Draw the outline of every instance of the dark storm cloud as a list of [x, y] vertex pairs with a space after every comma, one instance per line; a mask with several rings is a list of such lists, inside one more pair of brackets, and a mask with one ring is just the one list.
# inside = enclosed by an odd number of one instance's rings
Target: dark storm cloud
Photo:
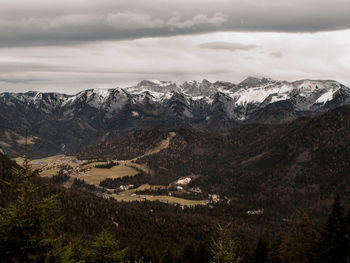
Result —
[[147, 37], [168, 36], [186, 34], [195, 34], [220, 31], [236, 31], [309, 32], [330, 31], [350, 28], [350, 1], [346, 0], [296, 0], [292, 1], [262, 0], [239, 1], [235, 0], [218, 0], [214, 1], [200, 0], [187, 1], [181, 0], [176, 1], [158, 0], [140, 1], [142, 0], [124, 1], [100, 0], [70, 1], [30, 0], [24, 2], [17, 0], [1, 0], [0, 5], [0, 46], [7, 47], [15, 46], [66, 45], [88, 42], [111, 40], [127, 40]]
[[242, 50], [247, 51], [258, 47], [258, 45], [250, 44], [233, 43], [229, 42], [211, 42], [209, 43], [204, 43], [199, 45], [200, 48], [212, 49], [221, 50], [226, 50], [233, 51]]

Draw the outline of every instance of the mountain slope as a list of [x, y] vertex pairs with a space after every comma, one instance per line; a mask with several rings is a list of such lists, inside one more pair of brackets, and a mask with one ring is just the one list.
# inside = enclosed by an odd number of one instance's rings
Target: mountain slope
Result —
[[[298, 120], [288, 124], [277, 125], [247, 126], [235, 129], [225, 134], [213, 134], [208, 136], [197, 132], [184, 131], [182, 136], [173, 141], [169, 148], [158, 154], [144, 158], [141, 162], [145, 162], [153, 168], [155, 172], [172, 180], [177, 180], [179, 174], [184, 176], [193, 174], [200, 175], [190, 183], [194, 186], [196, 185], [213, 192], [217, 192], [249, 201], [257, 202], [269, 206], [277, 205], [287, 208], [292, 204], [308, 201], [310, 206], [314, 202], [320, 202], [312, 205], [317, 210], [322, 210], [322, 205], [338, 190], [345, 193], [349, 193], [350, 185], [350, 116], [350, 107], [346, 106], [334, 110], [315, 118]], [[163, 167], [168, 170], [156, 168]]]
[[[312, 209], [316, 215], [324, 215], [332, 201], [333, 194], [338, 191], [344, 193], [346, 202], [350, 201], [349, 191], [350, 187], [350, 106], [343, 106], [313, 118], [302, 118], [287, 124], [246, 124], [230, 130], [209, 132], [192, 129], [175, 129], [176, 136], [171, 139], [169, 146], [158, 153], [141, 158], [136, 161], [145, 164], [153, 170], [153, 177], [144, 177], [144, 183], [168, 185], [184, 177], [192, 177], [189, 187], [199, 187], [206, 193], [215, 193], [230, 199], [235, 199], [249, 207], [263, 207], [281, 215], [287, 215], [296, 207]], [[102, 144], [95, 148], [90, 146], [82, 151], [84, 158], [93, 158], [97, 148], [100, 156], [106, 156], [110, 158], [122, 159], [130, 150], [124, 147], [128, 142], [145, 141], [149, 148], [156, 145], [160, 138], [164, 137], [169, 131], [155, 133], [149, 130], [130, 134], [115, 140], [111, 139], [108, 143], [109, 148]], [[105, 150], [113, 148], [118, 150], [110, 152]], [[148, 150], [144, 147], [143, 152]]]
[[[171, 82], [159, 81], [143, 81], [133, 87], [104, 90], [87, 90], [74, 95], [51, 93], [30, 92], [24, 93], [0, 93], [0, 144], [8, 154], [13, 155], [20, 151], [20, 146], [17, 142], [27, 128], [35, 138], [34, 144], [46, 154], [54, 152], [64, 151], [88, 142], [95, 142], [109, 130], [125, 130], [140, 127], [144, 128], [177, 127], [184, 125], [206, 128], [214, 127], [223, 122], [229, 122], [239, 125], [245, 123], [281, 123], [305, 116], [313, 116], [350, 102], [350, 89], [335, 81], [302, 80], [293, 82], [279, 81], [264, 78], [260, 79], [250, 77], [237, 85], [219, 81], [212, 83], [206, 80], [186, 82], [180, 85]], [[39, 145], [51, 144], [50, 151]], [[9, 135], [12, 139], [8, 140]]]

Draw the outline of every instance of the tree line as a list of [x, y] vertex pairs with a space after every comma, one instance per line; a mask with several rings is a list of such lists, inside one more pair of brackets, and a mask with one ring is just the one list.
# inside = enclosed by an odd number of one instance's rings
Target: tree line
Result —
[[[255, 262], [281, 263], [310, 262], [339, 263], [349, 261], [350, 241], [350, 213], [346, 212], [339, 195], [336, 195], [332, 209], [325, 224], [318, 230], [306, 212], [296, 211], [287, 222], [289, 226], [285, 233], [271, 235], [267, 232], [259, 238], [255, 245], [239, 235], [234, 231], [235, 226], [226, 227], [218, 227], [217, 231], [209, 231], [207, 238], [195, 237], [199, 242], [182, 240], [186, 245], [180, 249], [175, 244], [170, 244], [166, 250], [160, 251], [155, 247], [148, 247], [140, 240], [137, 252], [133, 247], [128, 247], [118, 239], [118, 235], [109, 228], [97, 230], [89, 236], [82, 237], [71, 235], [64, 224], [65, 214], [60, 208], [60, 199], [58, 194], [52, 191], [47, 192], [49, 186], [40, 182], [38, 177], [40, 170], [32, 169], [29, 162], [25, 160], [23, 168], [16, 167], [13, 172], [14, 180], [0, 180], [13, 195], [11, 202], [0, 207], [0, 248], [2, 262], [171, 262]], [[175, 207], [169, 216], [175, 216], [178, 210]], [[160, 218], [156, 217], [155, 224], [161, 225]], [[162, 242], [165, 237], [160, 236], [158, 242]], [[88, 213], [98, 213], [95, 208]], [[88, 220], [86, 225], [81, 226], [88, 228], [90, 224]], [[118, 226], [118, 221], [112, 223]], [[165, 228], [164, 234], [169, 234]]]

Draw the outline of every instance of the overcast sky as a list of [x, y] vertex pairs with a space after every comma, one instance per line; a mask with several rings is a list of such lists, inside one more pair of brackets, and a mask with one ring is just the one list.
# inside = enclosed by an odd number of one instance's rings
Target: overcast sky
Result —
[[305, 78], [316, 79], [334, 79], [350, 86], [350, 0], [170, 0], [0, 0], [0, 91], [10, 91], [15, 92], [33, 90], [62, 92], [71, 94], [89, 88], [105, 88], [122, 87], [135, 84], [144, 79], [171, 80], [180, 83], [187, 80], [200, 80], [204, 78], [210, 81], [223, 80], [237, 83], [249, 76], [264, 76], [276, 79], [296, 80]]

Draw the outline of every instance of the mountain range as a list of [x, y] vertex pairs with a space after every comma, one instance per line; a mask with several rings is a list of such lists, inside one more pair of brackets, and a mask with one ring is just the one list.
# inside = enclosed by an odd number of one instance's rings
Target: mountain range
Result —
[[62, 151], [104, 135], [106, 131], [116, 130], [121, 131], [140, 127], [144, 128], [175, 127], [186, 125], [203, 128], [212, 128], [225, 122], [235, 126], [246, 123], [281, 123], [289, 121], [305, 116], [314, 116], [340, 106], [350, 103], [350, 88], [338, 82], [331, 80], [302, 80], [291, 82], [274, 80], [267, 78], [260, 78], [248, 77], [239, 84], [217, 81], [213, 83], [206, 80], [185, 82], [181, 85], [168, 81], [145, 80], [132, 87], [109, 89], [93, 89], [82, 91], [75, 95], [70, 95], [55, 93], [30, 92], [22, 93], [0, 93], [0, 146], [11, 155], [18, 146], [23, 145], [23, 136], [26, 129], [31, 135], [30, 144], [39, 146], [41, 152], [48, 153], [39, 145], [48, 145], [52, 152]]

